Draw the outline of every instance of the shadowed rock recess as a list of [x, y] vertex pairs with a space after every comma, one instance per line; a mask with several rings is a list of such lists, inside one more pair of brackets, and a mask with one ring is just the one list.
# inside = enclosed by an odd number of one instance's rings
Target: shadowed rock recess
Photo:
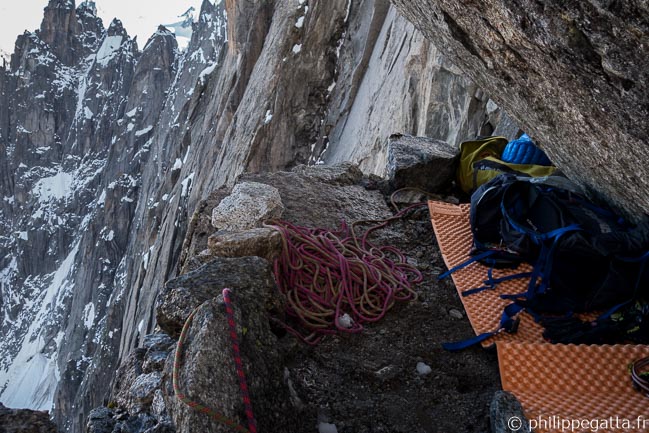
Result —
[[586, 185], [605, 199], [613, 202], [637, 216], [649, 212], [649, 147], [646, 140], [649, 135], [649, 43], [649, 5], [644, 1], [613, 1], [599, 0], [554, 2], [528, 0], [392, 0], [395, 6], [432, 42], [515, 119], [531, 135], [566, 174]]

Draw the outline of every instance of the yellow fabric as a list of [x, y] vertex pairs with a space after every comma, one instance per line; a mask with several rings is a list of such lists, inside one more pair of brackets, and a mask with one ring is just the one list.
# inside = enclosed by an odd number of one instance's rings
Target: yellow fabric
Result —
[[459, 185], [464, 192], [471, 193], [482, 184], [505, 172], [512, 172], [518, 174], [525, 174], [534, 177], [543, 177], [551, 175], [556, 171], [556, 167], [530, 164], [513, 164], [502, 161], [500, 157], [509, 140], [503, 137], [490, 137], [485, 139], [463, 142], [460, 146], [460, 161], [457, 176]]

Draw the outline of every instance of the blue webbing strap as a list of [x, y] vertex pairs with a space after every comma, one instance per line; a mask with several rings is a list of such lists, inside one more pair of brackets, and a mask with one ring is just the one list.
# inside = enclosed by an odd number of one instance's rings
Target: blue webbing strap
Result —
[[[573, 224], [542, 234], [537, 234], [528, 230], [527, 231], [535, 242], [541, 245], [541, 249], [531, 274], [527, 292], [523, 294], [507, 295], [502, 295], [501, 298], [506, 299], [530, 299], [537, 294], [543, 294], [547, 290], [552, 269], [553, 263], [552, 259], [559, 240], [566, 233], [583, 230], [578, 224]], [[551, 239], [553, 240], [549, 248], [546, 242], [539, 242]], [[521, 226], [520, 229], [527, 230]], [[519, 230], [516, 226], [514, 227]]]
[[477, 261], [487, 258], [495, 253], [492, 249], [481, 253], [477, 255], [473, 256], [466, 261], [454, 267], [443, 273], [438, 276], [438, 280], [445, 279], [453, 273], [464, 268]]
[[463, 297], [472, 295], [481, 292], [485, 290], [492, 290], [496, 288], [500, 283], [508, 281], [523, 278], [528, 278], [533, 274], [529, 272], [518, 273], [498, 278], [493, 278], [492, 272], [493, 268], [489, 268], [488, 275], [488, 279], [484, 280], [483, 282], [485, 286], [480, 287], [463, 291], [462, 294]]
[[495, 331], [482, 334], [466, 340], [450, 343], [443, 343], [442, 346], [445, 350], [452, 351], [459, 351], [484, 341], [504, 331], [512, 333], [516, 332], [518, 325], [518, 319], [514, 317], [524, 309], [522, 307], [516, 304], [509, 304], [504, 310], [500, 321], [499, 328]]

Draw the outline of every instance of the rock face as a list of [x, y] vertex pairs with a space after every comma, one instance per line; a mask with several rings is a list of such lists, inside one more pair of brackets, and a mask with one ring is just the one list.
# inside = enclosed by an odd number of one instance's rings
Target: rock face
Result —
[[125, 298], [125, 277], [140, 267], [126, 259], [131, 234], [138, 224], [132, 224], [140, 197], [144, 165], [165, 162], [149, 157], [156, 128], [168, 131], [189, 90], [193, 89], [203, 69], [220, 57], [225, 33], [224, 10], [206, 1], [188, 50], [179, 53], [174, 35], [161, 27], [140, 50], [117, 19], [105, 29], [91, 1], [77, 6], [70, 0], [51, 0], [47, 6], [40, 31], [19, 35], [10, 65], [0, 70], [0, 228], [0, 329], [6, 337], [0, 341], [0, 399], [8, 406], [52, 410], [60, 427], [81, 432], [87, 412], [105, 399], [118, 362]]
[[[7, 406], [51, 409], [59, 428], [74, 433], [84, 430], [86, 414], [107, 400], [116, 368], [157, 328], [154, 309], [159, 292], [165, 282], [202, 265], [200, 255], [187, 253], [207, 250], [208, 219], [198, 211], [205, 202], [227, 194], [242, 173], [273, 171], [309, 163], [353, 160], [369, 173], [384, 174], [387, 155], [387, 136], [394, 132], [428, 135], [452, 144], [506, 124], [506, 117], [483, 92], [456, 68], [385, 0], [280, 1], [204, 1], [187, 50], [180, 52], [173, 33], [162, 27], [141, 47], [116, 19], [105, 29], [91, 1], [76, 5], [73, 0], [49, 0], [40, 30], [19, 35], [10, 65], [0, 68], [0, 333], [0, 398]], [[286, 206], [284, 217], [301, 214], [303, 223], [322, 220], [319, 208], [332, 208], [324, 222], [336, 228], [340, 215], [383, 215], [357, 186], [346, 183], [358, 176], [358, 168], [325, 174], [344, 186], [338, 189], [320, 184], [304, 175], [313, 169], [304, 166], [298, 171], [279, 175], [269, 184], [302, 202]], [[246, 181], [255, 182], [258, 175], [246, 175]], [[302, 185], [305, 192], [297, 192], [292, 184]]]
[[590, 1], [550, 3], [533, 1], [493, 0], [484, 1], [430, 0], [392, 0], [404, 15], [501, 106], [538, 142], [556, 164], [569, 175], [635, 215], [649, 212], [649, 170], [644, 162], [649, 156], [648, 136], [649, 92], [647, 84], [649, 77], [649, 8], [645, 2]]

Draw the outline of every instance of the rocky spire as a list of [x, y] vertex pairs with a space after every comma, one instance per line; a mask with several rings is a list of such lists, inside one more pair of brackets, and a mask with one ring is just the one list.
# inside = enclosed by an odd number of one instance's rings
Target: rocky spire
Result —
[[61, 62], [66, 65], [72, 65], [77, 61], [75, 53], [80, 47], [80, 43], [77, 37], [80, 32], [80, 28], [77, 19], [74, 0], [50, 0], [49, 4], [45, 7], [43, 20], [37, 36], [51, 47], [52, 51]]

